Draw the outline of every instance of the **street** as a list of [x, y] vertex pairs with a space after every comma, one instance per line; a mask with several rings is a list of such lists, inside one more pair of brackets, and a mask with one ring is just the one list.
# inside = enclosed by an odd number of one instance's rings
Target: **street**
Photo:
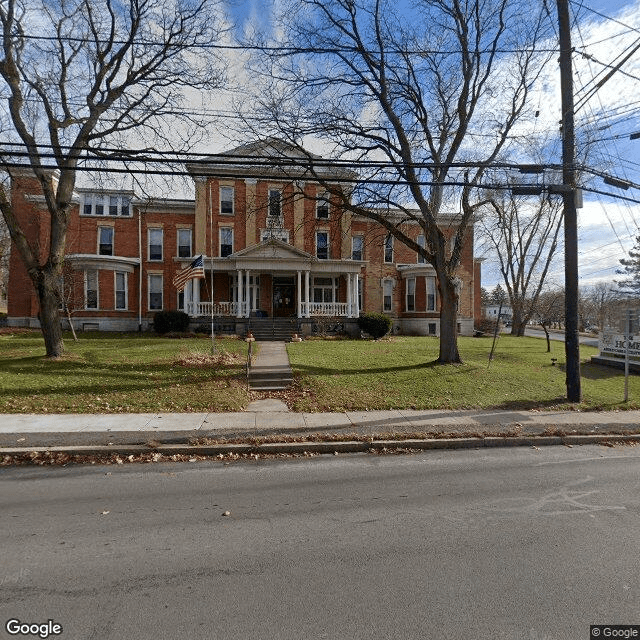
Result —
[[[579, 335], [579, 344], [598, 348], [599, 345], [599, 340], [597, 336]], [[526, 336], [532, 337], [545, 338], [544, 330], [540, 329], [527, 327], [525, 332]], [[550, 339], [564, 342], [565, 336], [564, 331], [550, 330]]]
[[640, 448], [585, 446], [430, 452], [403, 456], [327, 456], [302, 460], [67, 467], [17, 467], [0, 469], [0, 542], [2, 550], [0, 577], [1, 637], [14, 637], [5, 630], [6, 620], [61, 624], [63, 640], [169, 639], [462, 638], [502, 640], [588, 639], [590, 624], [640, 624], [640, 557], [637, 540], [640, 523]]

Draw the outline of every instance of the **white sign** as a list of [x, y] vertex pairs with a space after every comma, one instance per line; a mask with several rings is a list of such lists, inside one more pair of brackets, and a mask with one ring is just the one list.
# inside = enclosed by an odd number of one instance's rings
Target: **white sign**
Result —
[[640, 358], [640, 335], [628, 336], [617, 333], [605, 333], [601, 334], [599, 345], [601, 356], [611, 355], [617, 357], [624, 357], [628, 347], [629, 358]]

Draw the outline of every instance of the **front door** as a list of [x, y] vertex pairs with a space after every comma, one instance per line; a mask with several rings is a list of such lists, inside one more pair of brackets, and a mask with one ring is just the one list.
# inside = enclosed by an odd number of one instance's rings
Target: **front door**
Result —
[[296, 315], [295, 287], [293, 277], [289, 278], [274, 278], [273, 285], [273, 313], [274, 317], [290, 317]]

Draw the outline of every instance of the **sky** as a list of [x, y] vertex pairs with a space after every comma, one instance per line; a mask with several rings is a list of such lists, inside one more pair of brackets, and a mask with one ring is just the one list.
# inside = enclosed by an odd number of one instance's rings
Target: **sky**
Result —
[[[608, 175], [640, 184], [640, 140], [629, 141], [629, 134], [640, 130], [640, 50], [636, 52], [611, 79], [594, 91], [594, 86], [607, 71], [606, 64], [615, 65], [621, 56], [640, 39], [640, 0], [571, 0], [570, 9], [574, 18], [572, 43], [578, 53], [574, 58], [574, 92], [577, 109], [576, 124], [583, 127], [592, 142], [587, 164]], [[586, 287], [600, 281], [613, 282], [620, 260], [633, 247], [636, 236], [640, 234], [640, 204], [584, 191], [583, 206], [579, 211], [579, 260], [580, 286]], [[268, 24], [274, 0], [231, 0], [230, 8], [240, 34], [251, 23], [262, 26]], [[551, 75], [541, 84], [538, 97], [540, 114], [539, 126], [557, 127], [560, 115], [559, 75], [551, 66]], [[597, 190], [640, 201], [640, 189], [623, 190], [604, 184], [601, 178], [596, 178], [587, 185]], [[483, 287], [492, 288], [501, 281], [496, 262], [489, 254], [483, 264]], [[561, 252], [552, 266], [548, 280], [551, 285], [563, 286], [564, 278], [563, 256]], [[550, 11], [555, 14], [555, 0], [547, 0]], [[559, 148], [557, 162], [561, 163]]]

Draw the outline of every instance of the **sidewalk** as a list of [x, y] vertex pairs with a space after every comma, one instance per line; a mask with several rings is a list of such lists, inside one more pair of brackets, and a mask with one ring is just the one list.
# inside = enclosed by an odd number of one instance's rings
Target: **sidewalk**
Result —
[[292, 413], [280, 400], [262, 400], [251, 404], [248, 411], [236, 413], [78, 414], [55, 415], [37, 414], [0, 414], [0, 448], [22, 448], [94, 445], [111, 446], [152, 443], [156, 444], [186, 444], [195, 438], [208, 438], [220, 441], [268, 437], [271, 441], [281, 435], [287, 438], [311, 436], [322, 441], [322, 436], [364, 436], [381, 439], [395, 436], [428, 438], [441, 437], [486, 437], [509, 434], [515, 436], [539, 436], [556, 432], [582, 434], [640, 433], [640, 411], [572, 412], [473, 410], [409, 410], [365, 411], [338, 413]]

